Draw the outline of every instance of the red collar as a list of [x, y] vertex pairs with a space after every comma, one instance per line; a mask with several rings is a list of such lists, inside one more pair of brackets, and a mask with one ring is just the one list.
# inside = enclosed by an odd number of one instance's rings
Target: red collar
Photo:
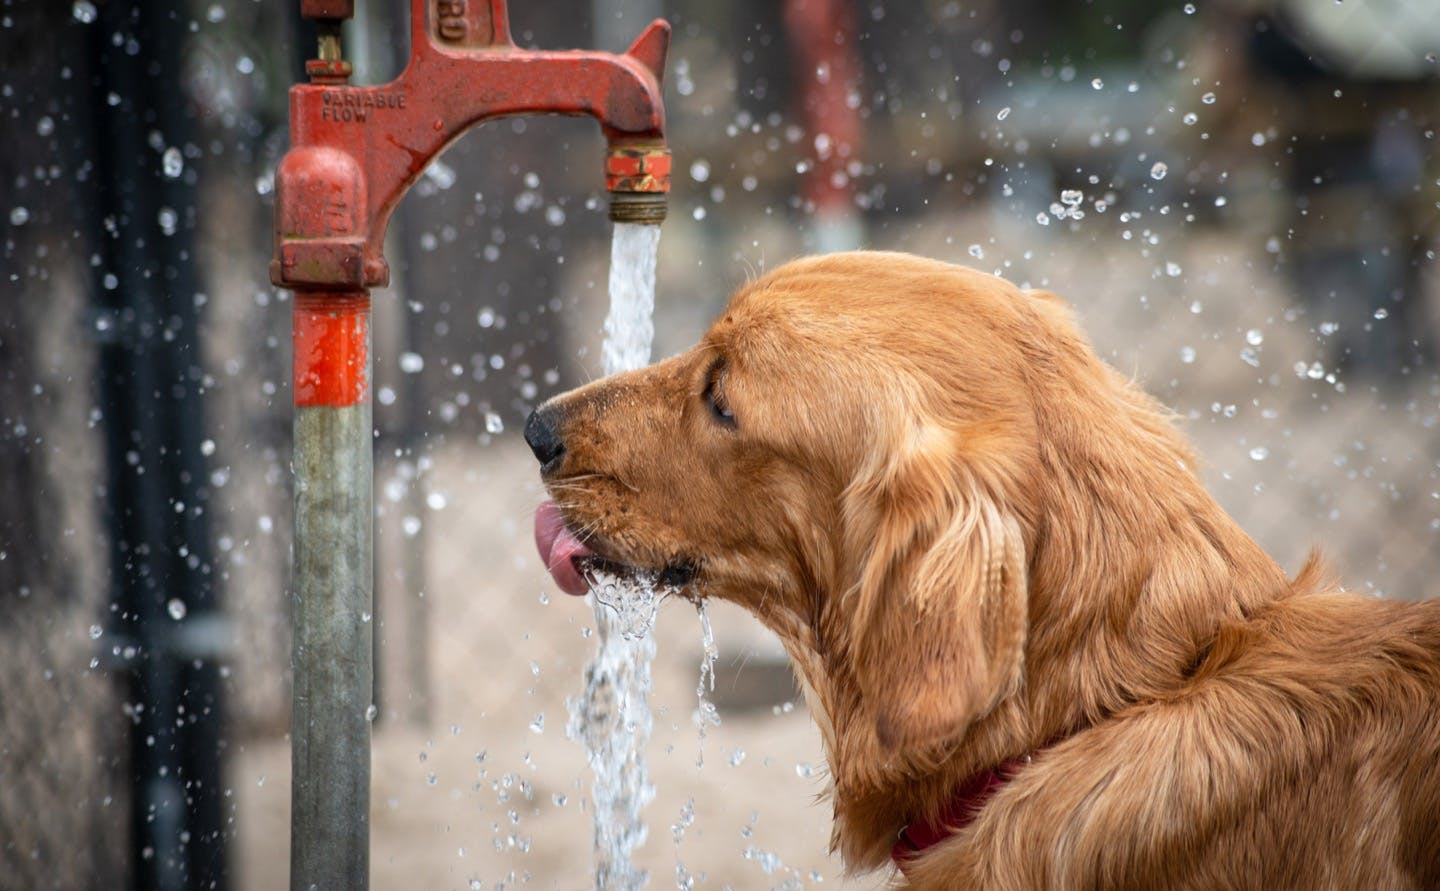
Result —
[[946, 804], [933, 820], [921, 820], [910, 823], [900, 831], [898, 839], [892, 850], [892, 859], [903, 872], [914, 858], [933, 846], [968, 827], [978, 816], [985, 804], [1032, 759], [1030, 754], [1008, 760], [993, 768], [972, 775], [957, 787]]

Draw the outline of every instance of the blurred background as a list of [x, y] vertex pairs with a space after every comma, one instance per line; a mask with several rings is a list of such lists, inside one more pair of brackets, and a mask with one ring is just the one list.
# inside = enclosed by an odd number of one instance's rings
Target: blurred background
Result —
[[[691, 344], [736, 285], [799, 254], [859, 246], [910, 251], [975, 266], [1068, 298], [1103, 356], [1171, 405], [1206, 460], [1205, 479], [1226, 507], [1291, 570], [1318, 544], [1354, 589], [1409, 599], [1436, 594], [1440, 568], [1440, 151], [1440, 9], [1434, 0], [914, 0], [908, 3], [825, 0], [530, 0], [510, 10], [518, 45], [621, 50], [657, 15], [675, 25], [665, 90], [676, 175], [660, 250], [657, 357]], [[276, 888], [287, 882], [289, 784], [290, 296], [268, 284], [274, 166], [287, 147], [286, 95], [314, 44], [296, 3], [249, 0], [0, 0], [0, 668], [0, 888]], [[468, 135], [428, 169], [389, 227], [392, 287], [375, 292], [377, 706], [372, 803], [372, 874], [375, 888], [586, 888], [591, 864], [584, 751], [565, 737], [566, 709], [592, 648], [589, 608], [554, 593], [529, 541], [539, 481], [518, 432], [531, 406], [597, 374], [609, 250], [599, 130], [590, 119], [528, 118], [493, 122]], [[723, 724], [701, 740], [694, 722], [701, 636], [690, 606], [668, 603], [659, 622], [647, 865], [651, 887], [879, 887], [884, 875], [845, 880], [828, 854], [823, 755], [777, 645], [745, 617], [713, 607], [721, 659], [715, 694]], [[390, 80], [409, 53], [406, 4], [364, 0], [344, 39], [359, 84]]]

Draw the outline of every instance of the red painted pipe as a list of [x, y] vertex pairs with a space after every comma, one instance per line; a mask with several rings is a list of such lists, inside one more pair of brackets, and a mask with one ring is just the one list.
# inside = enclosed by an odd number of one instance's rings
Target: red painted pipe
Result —
[[297, 292], [293, 318], [293, 362], [294, 402], [297, 407], [350, 407], [370, 398], [369, 325], [371, 301], [367, 292], [358, 290], [349, 292], [333, 291]]
[[853, 5], [839, 0], [787, 0], [784, 10], [786, 28], [792, 44], [796, 76], [800, 91], [799, 115], [817, 161], [804, 181], [804, 196], [808, 207], [821, 216], [855, 214], [854, 187], [848, 168], [860, 155], [863, 132], [858, 106], [851, 97], [862, 87]]

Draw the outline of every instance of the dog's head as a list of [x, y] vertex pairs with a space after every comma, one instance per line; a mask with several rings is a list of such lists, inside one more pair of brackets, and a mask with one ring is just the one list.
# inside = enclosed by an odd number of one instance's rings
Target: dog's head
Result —
[[1063, 341], [1079, 338], [1056, 302], [972, 270], [895, 254], [855, 253], [794, 262], [741, 289], [698, 347], [645, 369], [604, 379], [551, 400], [533, 414], [526, 431], [556, 505], [540, 511], [537, 536], [559, 582], [576, 594], [585, 586], [571, 560], [578, 557], [662, 573], [699, 597], [720, 597], [743, 605], [779, 634], [803, 676], [833, 757], [857, 746], [888, 759], [951, 743], [1019, 685], [1027, 630], [1027, 545], [1035, 536], [1037, 423], [1032, 377], [1053, 366]]

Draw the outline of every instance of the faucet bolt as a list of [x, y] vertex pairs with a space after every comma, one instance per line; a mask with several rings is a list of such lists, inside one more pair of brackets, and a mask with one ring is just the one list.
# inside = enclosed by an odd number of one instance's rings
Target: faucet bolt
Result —
[[671, 154], [663, 142], [659, 143], [612, 145], [607, 155], [605, 167], [607, 188], [612, 192], [668, 192], [671, 168]]
[[609, 215], [613, 222], [659, 225], [666, 217], [671, 163], [671, 153], [663, 143], [612, 145], [606, 159], [606, 179], [611, 199]]

